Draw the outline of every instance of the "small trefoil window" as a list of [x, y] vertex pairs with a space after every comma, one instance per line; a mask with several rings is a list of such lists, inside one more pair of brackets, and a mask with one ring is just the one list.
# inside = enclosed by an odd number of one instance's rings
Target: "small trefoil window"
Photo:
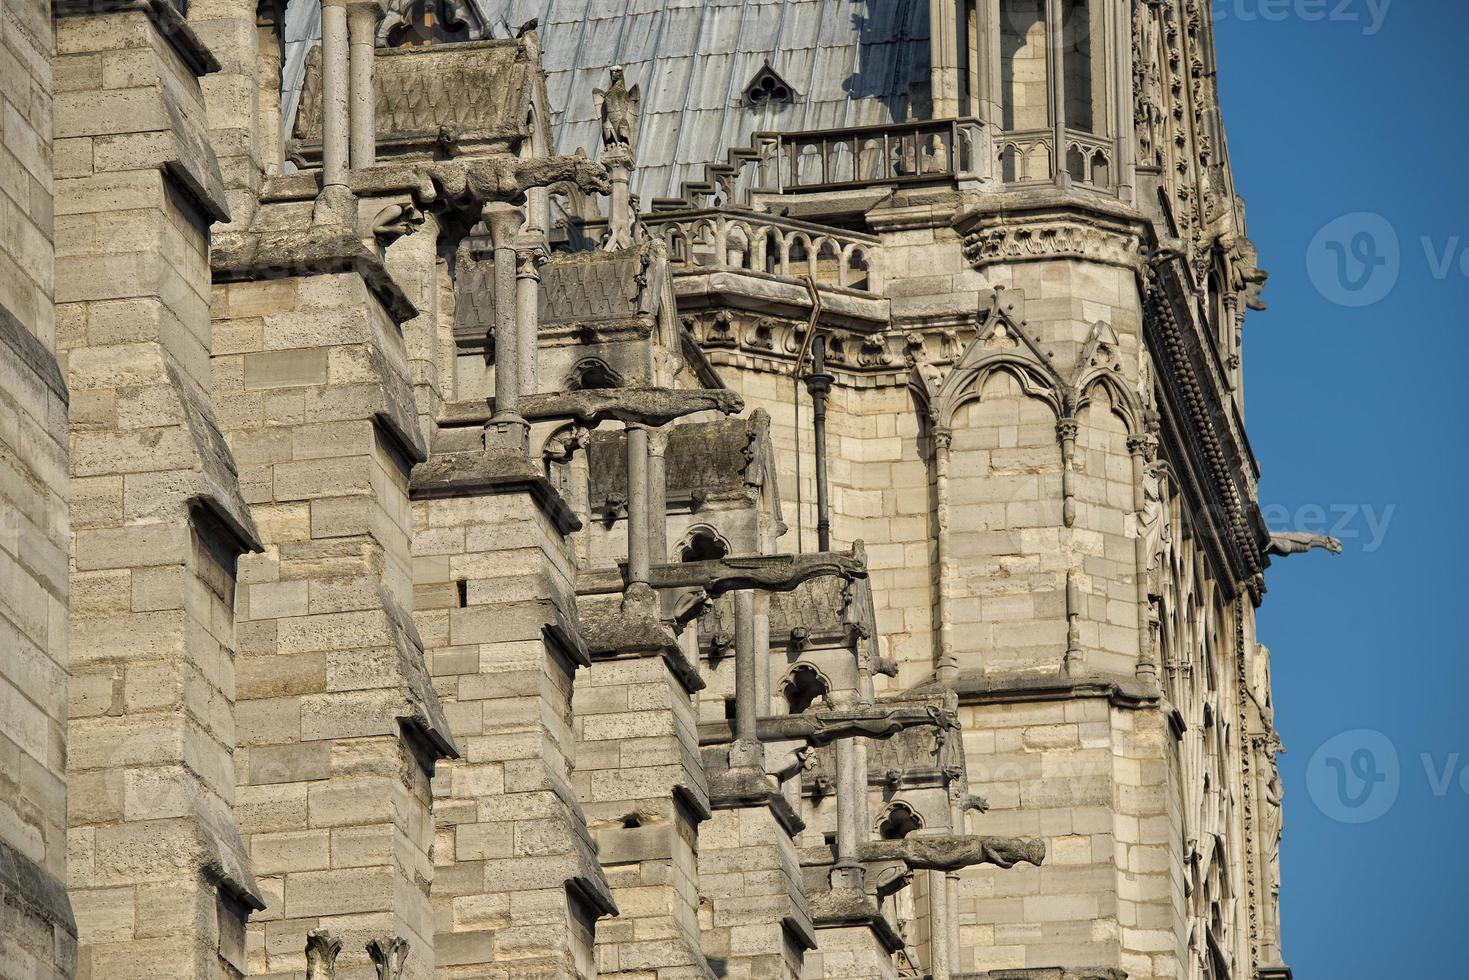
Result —
[[795, 102], [795, 91], [774, 70], [767, 61], [745, 88], [745, 101], [750, 107], [759, 108], [774, 104], [787, 104]]

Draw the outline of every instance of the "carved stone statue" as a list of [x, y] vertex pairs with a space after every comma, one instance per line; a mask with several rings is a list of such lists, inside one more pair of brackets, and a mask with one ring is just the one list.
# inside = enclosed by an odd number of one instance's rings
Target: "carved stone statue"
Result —
[[1306, 553], [1316, 549], [1325, 550], [1333, 554], [1340, 554], [1344, 551], [1342, 544], [1339, 540], [1329, 536], [1304, 532], [1280, 532], [1271, 534], [1267, 553], [1274, 556], [1283, 557]]
[[1023, 861], [1040, 867], [1045, 857], [1046, 847], [1043, 841], [1021, 838], [1004, 838], [968, 835], [940, 835], [919, 837], [911, 835], [899, 840], [868, 841], [861, 844], [859, 855], [865, 861], [903, 861], [912, 868], [942, 871], [954, 871], [967, 867], [989, 864], [1006, 870]]
[[1143, 507], [1138, 516], [1139, 533], [1144, 543], [1147, 560], [1146, 571], [1150, 573], [1157, 568], [1170, 532], [1164, 517], [1161, 465], [1155, 463], [1144, 468], [1142, 484], [1143, 494]]
[[635, 85], [630, 88], [626, 85], [623, 66], [618, 65], [611, 68], [611, 84], [607, 90], [593, 89], [594, 103], [601, 121], [604, 148], [609, 151], [621, 151], [630, 161], [636, 154], [641, 99], [640, 86]]

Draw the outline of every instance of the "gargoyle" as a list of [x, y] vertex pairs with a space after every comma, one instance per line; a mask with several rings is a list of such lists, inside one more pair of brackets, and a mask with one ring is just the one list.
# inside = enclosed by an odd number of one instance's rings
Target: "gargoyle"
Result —
[[[648, 583], [655, 589], [703, 590], [711, 600], [729, 592], [748, 589], [770, 592], [789, 592], [810, 579], [830, 575], [852, 580], [867, 577], [865, 551], [859, 541], [851, 553], [825, 552], [791, 555], [773, 555], [735, 556], [708, 560], [652, 565]], [[599, 569], [581, 573], [576, 580], [577, 595], [600, 595], [623, 591], [627, 583], [624, 569]]]
[[1306, 553], [1316, 549], [1325, 550], [1333, 554], [1340, 554], [1344, 551], [1342, 544], [1339, 540], [1329, 536], [1304, 532], [1280, 532], [1271, 534], [1267, 553], [1274, 556], [1283, 557]]
[[527, 420], [572, 419], [590, 429], [607, 420], [658, 428], [686, 416], [709, 410], [731, 416], [744, 408], [744, 402], [738, 394], [726, 389], [681, 390], [647, 387], [625, 387], [544, 393], [525, 396], [521, 401], [520, 411]]
[[494, 201], [520, 203], [529, 189], [567, 183], [587, 194], [609, 194], [612, 186], [606, 168], [580, 154], [569, 156], [521, 159], [500, 155], [487, 157], [438, 161], [426, 165], [426, 170], [445, 197], [463, 206], [478, 205]]
[[859, 846], [859, 857], [864, 861], [902, 861], [912, 868], [942, 871], [956, 871], [962, 868], [988, 864], [1007, 869], [1022, 861], [1040, 867], [1046, 855], [1045, 843], [1036, 839], [956, 835], [910, 836], [897, 840], [866, 841]]
[[653, 586], [658, 588], [702, 586], [711, 597], [746, 589], [774, 592], [790, 592], [809, 579], [830, 575], [850, 579], [866, 578], [867, 574], [865, 556], [857, 553], [822, 552], [792, 555], [734, 556], [695, 562], [656, 566], [652, 571]]
[[[884, 740], [910, 728], [933, 727], [942, 730], [959, 730], [959, 724], [955, 713], [929, 704], [898, 707], [871, 707], [851, 709], [832, 709], [800, 714], [760, 717], [757, 723], [757, 734], [761, 742], [805, 741], [811, 745], [822, 746], [843, 738], [858, 736]], [[725, 743], [732, 737], [732, 729], [727, 721], [700, 724], [700, 743], [705, 745]]]

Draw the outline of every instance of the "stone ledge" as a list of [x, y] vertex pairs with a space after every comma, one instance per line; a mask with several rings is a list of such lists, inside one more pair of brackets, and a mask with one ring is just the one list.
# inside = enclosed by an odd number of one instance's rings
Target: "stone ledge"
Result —
[[16, 896], [15, 902], [27, 904], [45, 919], [59, 926], [75, 941], [77, 929], [66, 885], [28, 857], [0, 839], [0, 894], [9, 893]]
[[53, 353], [15, 317], [9, 309], [0, 303], [0, 342], [11, 349], [20, 361], [24, 364], [65, 404], [69, 403], [69, 392], [58, 362]]
[[891, 954], [904, 948], [904, 941], [868, 895], [850, 888], [833, 888], [827, 891], [814, 893], [808, 900], [812, 919], [817, 929], [864, 927], [871, 929], [882, 946]]
[[567, 535], [582, 528], [581, 522], [539, 468], [521, 453], [485, 451], [434, 456], [414, 469], [410, 482], [410, 499], [421, 500], [480, 495], [493, 495], [526, 492], [562, 535]]
[[273, 233], [229, 232], [215, 235], [210, 253], [214, 282], [255, 281], [356, 271], [396, 322], [401, 323], [418, 315], [418, 310], [394, 280], [379, 256], [371, 250], [346, 225], [323, 225]]
[[922, 693], [951, 690], [957, 695], [961, 705], [995, 704], [1092, 698], [1105, 698], [1116, 707], [1132, 709], [1160, 707], [1162, 695], [1157, 687], [1133, 676], [1104, 673], [1076, 674], [989, 674], [976, 670], [962, 670], [953, 682], [947, 683], [932, 680], [909, 693]]

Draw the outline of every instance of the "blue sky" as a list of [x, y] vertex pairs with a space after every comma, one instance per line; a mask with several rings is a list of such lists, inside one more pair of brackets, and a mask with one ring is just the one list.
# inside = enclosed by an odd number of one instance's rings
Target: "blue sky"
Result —
[[1273, 649], [1277, 720], [1286, 744], [1287, 805], [1283, 895], [1286, 957], [1300, 979], [1464, 975], [1464, 957], [1456, 949], [1469, 903], [1469, 731], [1464, 712], [1469, 605], [1464, 567], [1469, 539], [1460, 502], [1466, 488], [1465, 367], [1469, 365], [1469, 110], [1469, 4], [1452, 0], [1215, 0], [1221, 92], [1237, 184], [1248, 201], [1251, 236], [1272, 276], [1265, 294], [1272, 308], [1250, 316], [1246, 328], [1247, 415], [1253, 444], [1263, 465], [1262, 500], [1275, 526], [1319, 521], [1347, 532], [1343, 557], [1314, 554], [1276, 562], [1261, 616], [1261, 639]]

